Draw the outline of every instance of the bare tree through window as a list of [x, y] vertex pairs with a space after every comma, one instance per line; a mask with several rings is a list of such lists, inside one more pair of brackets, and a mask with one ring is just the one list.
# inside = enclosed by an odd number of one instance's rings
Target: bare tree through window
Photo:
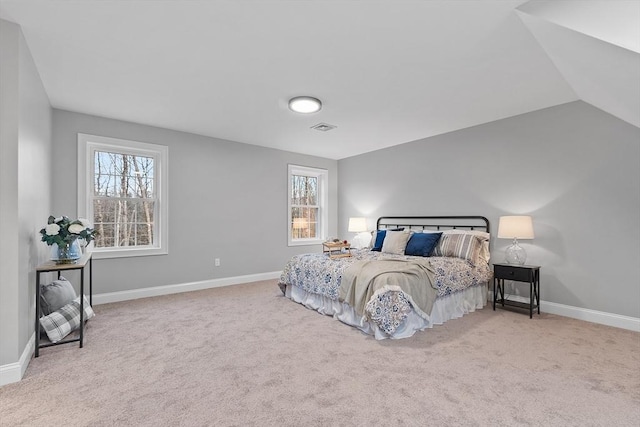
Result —
[[154, 158], [150, 157], [96, 150], [94, 157], [94, 189], [93, 200], [94, 226], [99, 233], [95, 241], [96, 248], [106, 247], [150, 246], [154, 244], [154, 210], [156, 201], [154, 171]]
[[318, 189], [318, 178], [313, 176], [295, 175], [291, 175], [291, 235], [293, 239], [309, 239], [318, 237], [319, 200]]

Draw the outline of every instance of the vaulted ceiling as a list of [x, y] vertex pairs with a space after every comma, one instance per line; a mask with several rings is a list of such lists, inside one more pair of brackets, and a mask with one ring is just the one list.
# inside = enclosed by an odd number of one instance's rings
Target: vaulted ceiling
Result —
[[[577, 1], [375, 0], [310, 1], [264, 0], [154, 1], [0, 0], [0, 18], [20, 24], [53, 107], [268, 147], [338, 159], [580, 99], [640, 128], [640, 2], [636, 0]], [[324, 101], [322, 111], [307, 116], [288, 111], [287, 100], [298, 95], [311, 95]], [[338, 127], [324, 133], [310, 127], [324, 122]]]

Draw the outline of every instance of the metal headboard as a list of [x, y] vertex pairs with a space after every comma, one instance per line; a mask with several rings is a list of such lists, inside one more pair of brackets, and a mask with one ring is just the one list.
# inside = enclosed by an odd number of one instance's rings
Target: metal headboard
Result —
[[405, 230], [444, 230], [451, 229], [474, 230], [484, 231], [490, 234], [490, 222], [486, 217], [480, 216], [392, 216], [378, 218], [376, 229], [380, 230], [383, 229], [405, 227]]

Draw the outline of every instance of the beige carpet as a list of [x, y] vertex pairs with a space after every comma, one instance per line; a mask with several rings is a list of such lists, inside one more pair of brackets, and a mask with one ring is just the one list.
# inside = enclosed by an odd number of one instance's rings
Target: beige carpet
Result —
[[84, 350], [72, 344], [42, 350], [40, 358], [32, 360], [23, 381], [0, 388], [0, 425], [5, 426], [270, 426], [340, 426], [391, 425], [396, 426], [453, 425], [498, 426], [528, 425], [545, 426], [640, 426], [640, 334], [633, 332], [546, 314], [529, 319], [527, 314], [487, 308], [401, 341], [377, 341], [348, 326], [283, 298], [273, 280], [244, 285], [96, 306], [97, 316], [89, 322]]

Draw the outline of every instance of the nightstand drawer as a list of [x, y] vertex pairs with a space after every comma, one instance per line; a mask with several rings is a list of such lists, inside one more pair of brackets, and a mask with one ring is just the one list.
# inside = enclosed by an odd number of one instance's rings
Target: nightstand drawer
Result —
[[515, 266], [494, 265], [494, 275], [496, 278], [526, 282], [529, 282], [533, 280], [532, 274], [534, 274], [530, 268], [522, 268]]

